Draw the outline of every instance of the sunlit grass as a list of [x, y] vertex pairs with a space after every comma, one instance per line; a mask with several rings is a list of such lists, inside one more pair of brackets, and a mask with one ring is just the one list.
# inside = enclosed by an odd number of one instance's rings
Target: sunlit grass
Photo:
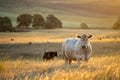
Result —
[[120, 78], [120, 63], [119, 65], [120, 59], [120, 55], [118, 54], [115, 56], [110, 56], [96, 57], [92, 57], [89, 61], [88, 63], [82, 62], [80, 66], [78, 67], [74, 61], [70, 66], [65, 66], [63, 65], [64, 61], [62, 60], [55, 59], [54, 61], [45, 62], [32, 60], [24, 60], [8, 61], [4, 61], [0, 62], [0, 78], [3, 79], [13, 79], [20, 80], [18, 79], [27, 80], [60, 80], [74, 80], [72, 79], [81, 80], [119, 80]]

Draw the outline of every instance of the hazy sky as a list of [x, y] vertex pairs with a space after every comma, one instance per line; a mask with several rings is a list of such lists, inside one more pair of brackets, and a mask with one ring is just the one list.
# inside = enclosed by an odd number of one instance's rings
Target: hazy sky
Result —
[[115, 17], [120, 15], [120, 0], [0, 0], [0, 9], [2, 5], [4, 7], [8, 6], [9, 9], [10, 6], [14, 6], [11, 8], [16, 8], [18, 6], [22, 8], [23, 7], [24, 9], [24, 6], [28, 6], [32, 8], [37, 7], [42, 7], [50, 9], [59, 10], [61, 11], [70, 13], [75, 14], [82, 16], [101, 17]]
[[84, 14], [88, 13], [92, 16], [93, 15], [97, 15], [99, 18], [99, 15], [103, 15], [103, 17], [107, 16], [111, 16], [109, 17], [114, 16], [119, 16], [120, 14], [120, 0], [59, 0], [61, 1], [55, 0], [51, 0], [53, 1], [47, 1], [51, 3], [61, 4], [61, 6], [63, 2], [64, 6], [63, 5], [62, 9], [63, 7], [69, 9], [67, 8], [71, 9], [69, 8], [74, 8], [73, 12], [74, 11], [75, 13], [79, 13], [78, 14], [83, 12]]

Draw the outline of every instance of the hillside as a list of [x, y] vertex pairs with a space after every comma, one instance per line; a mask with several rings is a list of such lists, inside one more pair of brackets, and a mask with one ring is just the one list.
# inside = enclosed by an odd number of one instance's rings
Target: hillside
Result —
[[80, 25], [80, 23], [85, 22], [91, 27], [108, 27], [110, 28], [115, 21], [115, 19], [119, 16], [120, 12], [119, 10], [120, 8], [120, 4], [119, 6], [120, 1], [118, 0], [99, 0], [87, 0], [83, 1], [77, 0], [59, 0], [61, 1], [55, 0], [44, 0], [46, 1], [38, 0], [5, 0], [0, 0], [0, 16], [10, 16], [14, 23], [15, 25], [15, 19], [19, 14], [26, 13], [32, 13], [30, 14], [38, 13], [42, 14], [45, 18], [48, 14], [54, 14], [60, 18], [63, 22], [63, 25], [66, 27], [79, 27]]

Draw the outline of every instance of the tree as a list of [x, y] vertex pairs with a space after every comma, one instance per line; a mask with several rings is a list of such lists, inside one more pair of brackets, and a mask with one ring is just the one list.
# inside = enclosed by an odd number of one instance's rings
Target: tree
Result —
[[4, 31], [2, 30], [3, 28], [3, 17], [0, 17], [0, 31]]
[[38, 14], [34, 14], [32, 17], [33, 19], [32, 23], [32, 27], [37, 28], [45, 26], [44, 25], [45, 20], [44, 19], [42, 15]]
[[53, 29], [54, 27], [55, 26], [48, 22], [45, 22], [45, 24], [44, 28], [47, 29]]
[[81, 23], [80, 27], [81, 25], [81, 29], [88, 29], [88, 25], [85, 23]]
[[115, 29], [120, 29], [120, 16], [118, 19], [114, 24], [112, 28]]
[[17, 25], [18, 23], [17, 27], [20, 28], [28, 28], [32, 22], [32, 16], [29, 14], [21, 14], [23, 15], [19, 15], [17, 18]]
[[13, 31], [12, 23], [10, 18], [8, 17], [0, 17], [0, 31], [6, 32], [7, 31]]
[[47, 18], [47, 22], [53, 25], [55, 29], [56, 28], [62, 28], [62, 23], [58, 18], [51, 14], [50, 14], [45, 18]]

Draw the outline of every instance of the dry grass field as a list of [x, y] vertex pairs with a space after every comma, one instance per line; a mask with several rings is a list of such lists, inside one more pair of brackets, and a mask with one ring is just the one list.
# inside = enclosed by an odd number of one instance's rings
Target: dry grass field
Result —
[[[53, 29], [51, 30], [36, 30], [29, 32], [5, 33], [0, 33], [0, 80], [120, 80], [120, 31], [116, 30], [97, 30], [71, 29]], [[87, 63], [82, 61], [80, 67], [76, 66], [76, 62], [74, 62], [70, 65], [69, 66], [65, 66], [63, 65], [64, 61], [62, 57], [61, 46], [64, 39], [70, 37], [75, 38], [77, 33], [78, 34], [85, 34], [83, 33], [90, 35], [88, 34], [92, 34], [93, 36], [90, 40], [91, 43], [93, 48], [93, 53], [90, 59]], [[53, 60], [46, 62], [42, 62], [42, 58], [44, 51], [57, 51], [58, 53], [58, 57]]]

